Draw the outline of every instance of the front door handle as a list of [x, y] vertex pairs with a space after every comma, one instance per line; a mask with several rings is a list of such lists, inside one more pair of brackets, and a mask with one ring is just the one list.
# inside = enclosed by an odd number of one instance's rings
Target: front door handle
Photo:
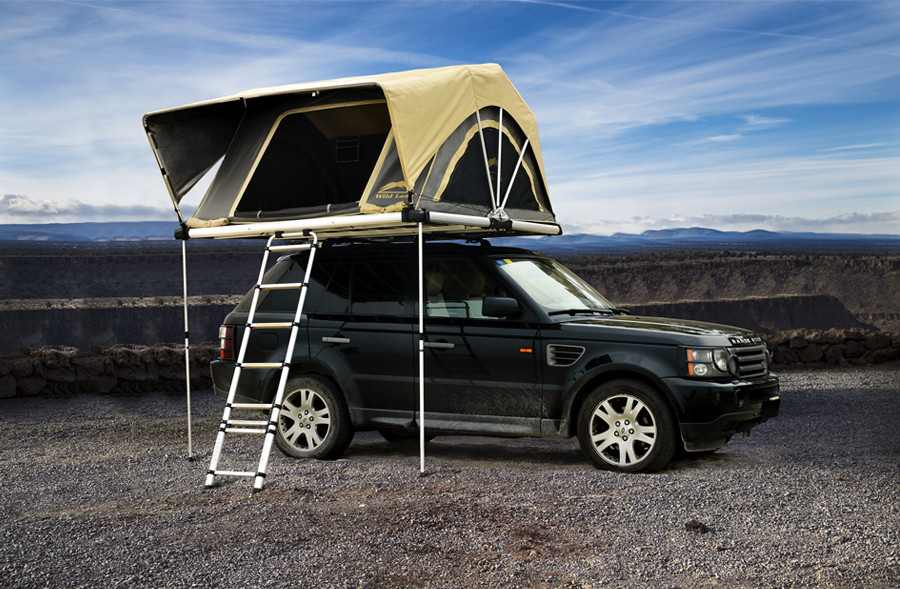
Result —
[[349, 344], [351, 340], [349, 338], [339, 337], [330, 337], [326, 336], [322, 338], [322, 342], [326, 343], [343, 344]]

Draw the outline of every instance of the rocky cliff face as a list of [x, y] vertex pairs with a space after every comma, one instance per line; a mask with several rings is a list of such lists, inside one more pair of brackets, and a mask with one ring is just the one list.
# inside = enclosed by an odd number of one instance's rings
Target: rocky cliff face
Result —
[[[900, 330], [900, 257], [842, 255], [760, 255], [685, 253], [676, 255], [626, 258], [597, 257], [564, 259], [566, 264], [616, 304], [628, 308], [638, 305], [699, 301], [780, 297], [794, 295], [827, 295], [839, 301], [857, 320], [881, 329]], [[820, 326], [827, 322], [832, 306], [820, 310], [813, 304], [805, 313], [805, 320]]]
[[856, 328], [869, 329], [873, 327], [858, 320], [836, 297], [828, 295], [790, 295], [788, 296], [758, 297], [753, 298], [642, 304], [626, 306], [633, 314], [688, 319], [743, 327], [761, 334], [770, 334], [782, 331], [803, 328], [817, 330]]

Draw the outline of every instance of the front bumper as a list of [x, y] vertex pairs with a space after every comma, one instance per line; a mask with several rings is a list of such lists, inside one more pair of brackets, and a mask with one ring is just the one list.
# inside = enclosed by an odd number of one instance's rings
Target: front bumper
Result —
[[713, 450], [722, 446], [736, 433], [748, 433], [754, 427], [778, 415], [780, 407], [779, 386], [778, 376], [771, 375], [757, 381], [737, 381], [729, 383], [716, 383], [678, 378], [664, 380], [675, 399], [681, 403], [682, 413], [679, 418], [682, 439], [686, 450], [691, 451]]

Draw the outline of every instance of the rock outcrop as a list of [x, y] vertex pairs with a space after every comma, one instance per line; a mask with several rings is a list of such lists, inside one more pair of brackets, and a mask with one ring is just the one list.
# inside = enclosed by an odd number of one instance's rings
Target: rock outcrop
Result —
[[[158, 344], [150, 346], [124, 344], [106, 347], [96, 346], [84, 354], [74, 347], [48, 346], [36, 349], [23, 349], [20, 354], [0, 359], [0, 398], [21, 397], [43, 394], [67, 395], [81, 393], [100, 393], [129, 394], [153, 391], [181, 391], [185, 389], [184, 346], [179, 344]], [[900, 361], [900, 334], [856, 329], [831, 329], [826, 331], [798, 330], [781, 332], [764, 337], [773, 356], [773, 366], [776, 370], [796, 368], [825, 368], [831, 366], [863, 366]], [[218, 344], [213, 341], [190, 347], [191, 385], [194, 389], [210, 389], [209, 364], [218, 356]]]

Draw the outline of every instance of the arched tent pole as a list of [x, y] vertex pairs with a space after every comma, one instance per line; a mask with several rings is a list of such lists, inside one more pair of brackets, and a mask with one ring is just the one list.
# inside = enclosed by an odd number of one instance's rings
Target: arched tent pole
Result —
[[481, 144], [486, 176], [491, 199], [491, 204], [492, 210], [496, 210], [498, 203], [494, 191], [489, 169], [489, 163], [484, 136], [483, 128], [480, 115], [480, 111], [475, 111], [479, 132], [479, 136]]
[[499, 208], [502, 212], [502, 204], [498, 205], [501, 191], [502, 190], [501, 181], [502, 146], [503, 140], [503, 109], [499, 108], [498, 133], [497, 158], [497, 177], [496, 184], [497, 188], [496, 192], [496, 196], [494, 204], [495, 210]]
[[526, 139], [521, 150], [515, 167], [502, 202], [499, 207], [499, 211], [503, 211], [510, 195], [511, 190], [519, 170], [526, 151], [529, 145], [529, 141], [526, 137]]

